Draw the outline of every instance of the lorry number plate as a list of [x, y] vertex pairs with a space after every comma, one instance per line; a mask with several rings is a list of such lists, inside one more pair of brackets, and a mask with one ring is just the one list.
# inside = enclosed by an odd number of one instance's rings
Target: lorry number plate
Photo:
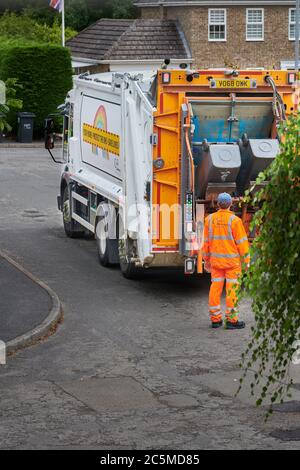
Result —
[[253, 80], [249, 79], [230, 79], [218, 78], [216, 79], [212, 79], [210, 82], [210, 87], [213, 88], [227, 88], [225, 89], [232, 88], [255, 88], [257, 83]]

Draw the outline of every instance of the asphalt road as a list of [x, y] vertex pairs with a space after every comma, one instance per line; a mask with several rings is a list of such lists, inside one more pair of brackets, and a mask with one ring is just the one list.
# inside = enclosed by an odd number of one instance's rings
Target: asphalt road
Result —
[[45, 151], [37, 149], [0, 149], [0, 247], [55, 290], [63, 303], [65, 321], [56, 333], [46, 341], [23, 351], [9, 359], [6, 366], [0, 366], [0, 449], [40, 448], [125, 449], [145, 448], [174, 449], [195, 449], [218, 448], [253, 449], [300, 448], [299, 400], [276, 412], [266, 425], [263, 421], [264, 410], [254, 408], [246, 391], [237, 399], [233, 397], [240, 374], [238, 367], [240, 356], [248, 340], [252, 317], [249, 301], [241, 305], [242, 316], [247, 322], [247, 329], [237, 332], [210, 329], [207, 314], [207, 297], [209, 280], [206, 276], [195, 279], [168, 273], [149, 273], [143, 281], [129, 281], [123, 278], [118, 269], [105, 269], [98, 264], [95, 242], [91, 240], [72, 240], [65, 237], [56, 203], [60, 168], [52, 163]]

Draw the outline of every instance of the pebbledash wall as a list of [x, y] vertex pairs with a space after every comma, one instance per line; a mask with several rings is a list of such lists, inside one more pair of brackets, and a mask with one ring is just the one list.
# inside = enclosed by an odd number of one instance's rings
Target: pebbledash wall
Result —
[[[194, 61], [192, 66], [199, 68], [231, 67], [244, 68], [256, 67], [275, 68], [280, 68], [282, 61], [294, 61], [294, 41], [289, 40], [289, 8], [285, 6], [264, 6], [264, 41], [246, 41], [246, 13], [247, 7], [226, 7], [227, 15], [227, 40], [223, 42], [208, 41], [208, 7], [186, 6], [184, 7], [147, 7], [141, 8], [141, 18], [158, 18], [175, 19], [179, 21], [189, 44]], [[211, 7], [213, 8], [213, 1]]]

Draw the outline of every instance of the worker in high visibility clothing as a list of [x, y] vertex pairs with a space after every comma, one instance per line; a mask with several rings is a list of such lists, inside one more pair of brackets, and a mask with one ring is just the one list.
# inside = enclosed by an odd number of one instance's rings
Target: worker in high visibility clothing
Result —
[[245, 327], [245, 322], [238, 320], [237, 301], [237, 289], [241, 272], [241, 266], [244, 262], [248, 268], [250, 263], [249, 245], [245, 229], [241, 219], [229, 210], [232, 204], [232, 197], [227, 193], [221, 193], [218, 197], [218, 211], [210, 215], [205, 219], [203, 255], [204, 263], [204, 267], [207, 272], [211, 272], [211, 286], [209, 296], [209, 311], [213, 329], [223, 325], [221, 309], [221, 297], [225, 281], [226, 279], [226, 321], [225, 325], [226, 329], [240, 329]]

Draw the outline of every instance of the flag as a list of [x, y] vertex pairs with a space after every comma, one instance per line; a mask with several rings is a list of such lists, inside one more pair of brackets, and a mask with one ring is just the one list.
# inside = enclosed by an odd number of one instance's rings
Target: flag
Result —
[[64, 6], [65, 6], [64, 0], [50, 0], [49, 6], [55, 9], [61, 13], [62, 37], [62, 46], [65, 47], [65, 10]]
[[49, 6], [59, 11], [60, 13], [62, 10], [62, 2], [63, 4], [62, 0], [50, 0], [50, 2]]

